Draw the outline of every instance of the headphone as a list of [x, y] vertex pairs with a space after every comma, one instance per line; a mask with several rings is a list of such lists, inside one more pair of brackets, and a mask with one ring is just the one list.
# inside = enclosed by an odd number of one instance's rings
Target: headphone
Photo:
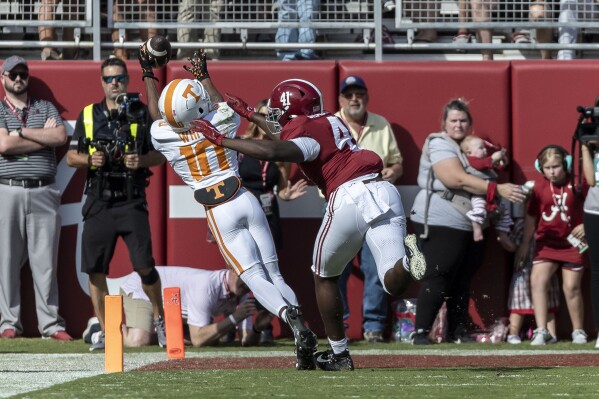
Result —
[[562, 147], [558, 145], [548, 145], [541, 149], [536, 158], [534, 165], [536, 170], [540, 173], [543, 173], [543, 171], [540, 159], [547, 150], [552, 149], [556, 150], [562, 157], [564, 170], [568, 173], [571, 173], [572, 169], [572, 162], [573, 164], [572, 156]]

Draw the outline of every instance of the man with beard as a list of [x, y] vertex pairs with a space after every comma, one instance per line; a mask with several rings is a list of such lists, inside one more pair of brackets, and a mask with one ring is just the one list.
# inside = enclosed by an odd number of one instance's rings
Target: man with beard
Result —
[[48, 101], [36, 99], [28, 95], [29, 72], [26, 60], [18, 56], [11, 56], [3, 62], [0, 78], [6, 95], [0, 103], [0, 195], [3, 203], [0, 209], [0, 302], [0, 338], [14, 338], [23, 334], [23, 329], [20, 319], [20, 276], [22, 266], [29, 260], [34, 286], [39, 333], [42, 337], [63, 341], [71, 341], [71, 337], [65, 330], [65, 322], [58, 312], [57, 260], [61, 221], [59, 212], [60, 200], [60, 191], [53, 186], [57, 170], [54, 148], [64, 144], [67, 139], [66, 130], [57, 109]]

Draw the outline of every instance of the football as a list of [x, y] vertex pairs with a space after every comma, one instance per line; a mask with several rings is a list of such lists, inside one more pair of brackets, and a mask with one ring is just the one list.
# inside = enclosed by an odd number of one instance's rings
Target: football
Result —
[[150, 59], [152, 68], [160, 68], [165, 66], [169, 61], [171, 57], [171, 45], [167, 38], [160, 35], [156, 35], [148, 40], [145, 44], [150, 55]]

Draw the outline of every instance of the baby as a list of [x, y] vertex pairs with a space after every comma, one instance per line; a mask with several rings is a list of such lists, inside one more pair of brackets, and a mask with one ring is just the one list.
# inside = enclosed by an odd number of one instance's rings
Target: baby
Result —
[[[481, 137], [470, 135], [464, 138], [460, 145], [462, 150], [466, 155], [471, 166], [485, 174], [494, 170], [502, 170], [507, 164], [507, 159], [504, 148], [494, 152], [491, 156], [487, 156], [487, 143]], [[487, 215], [486, 206], [486, 196], [472, 195], [471, 199], [472, 205], [472, 210], [467, 213], [468, 218], [472, 221], [473, 233], [474, 242], [483, 240], [483, 231], [482, 226]], [[492, 178], [494, 174], [489, 173], [489, 178]]]

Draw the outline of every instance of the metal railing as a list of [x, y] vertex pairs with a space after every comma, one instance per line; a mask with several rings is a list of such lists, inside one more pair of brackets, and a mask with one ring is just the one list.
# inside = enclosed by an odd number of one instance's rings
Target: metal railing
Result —
[[[0, 40], [0, 48], [37, 47], [87, 48], [93, 50], [93, 59], [101, 59], [101, 49], [136, 49], [140, 42], [129, 40], [129, 32], [147, 30], [167, 34], [174, 49], [198, 48], [198, 41], [177, 40], [177, 30], [191, 29], [200, 32], [217, 31], [223, 34], [210, 39], [201, 40], [203, 48], [229, 50], [266, 50], [310, 48], [321, 51], [349, 50], [354, 51], [373, 51], [375, 60], [381, 60], [385, 52], [395, 51], [458, 50], [530, 50], [551, 49], [599, 50], [599, 44], [548, 41], [543, 44], [536, 40], [538, 29], [554, 31], [569, 29], [573, 32], [599, 30], [599, 4], [593, 0], [394, 0], [321, 0], [312, 22], [301, 21], [294, 15], [284, 21], [279, 20], [280, 2], [271, 0], [221, 0], [187, 1], [171, 0], [159, 1], [107, 0], [105, 8], [101, 8], [99, 0], [70, 0], [10, 1], [0, 0], [0, 27], [5, 34], [21, 30], [36, 30], [41, 26], [74, 29], [74, 40]], [[509, 33], [524, 29], [531, 30], [531, 41], [526, 43], [513, 43], [509, 40], [494, 40], [487, 43], [456, 43], [449, 40], [440, 40], [429, 43], [418, 43], [413, 40], [418, 30], [433, 29], [446, 34], [446, 38], [457, 32], [461, 27], [472, 32], [482, 29]], [[274, 34], [281, 28], [314, 28], [322, 39], [313, 43], [275, 43]], [[259, 40], [262, 34], [268, 34], [269, 41]], [[84, 32], [91, 40], [82, 40]], [[356, 35], [361, 36], [361, 40], [355, 42]]]

